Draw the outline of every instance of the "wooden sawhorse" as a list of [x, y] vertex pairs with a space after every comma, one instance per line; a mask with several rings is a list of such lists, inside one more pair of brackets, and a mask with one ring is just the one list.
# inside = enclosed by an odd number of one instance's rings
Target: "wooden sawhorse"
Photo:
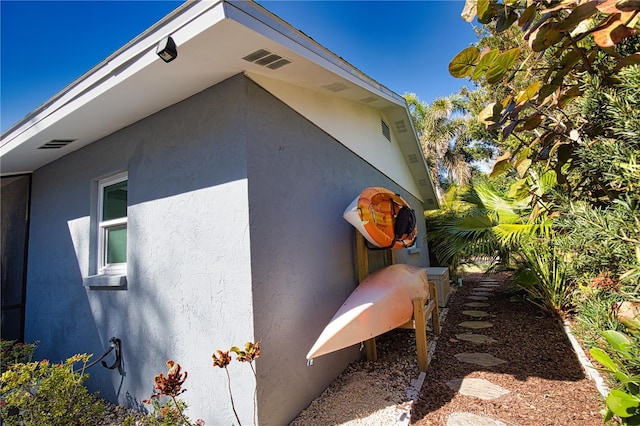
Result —
[[[429, 298], [415, 298], [413, 301], [413, 318], [409, 321], [397, 328], [414, 329], [416, 334], [416, 345], [419, 371], [426, 371], [429, 365], [428, 354], [428, 347], [426, 329], [426, 322], [431, 315], [434, 333], [440, 334], [439, 310], [437, 303], [437, 292], [435, 283], [429, 281]], [[356, 230], [356, 256], [358, 276], [358, 283], [361, 283], [369, 274], [368, 252], [363, 235]], [[366, 352], [367, 360], [372, 361], [377, 361], [377, 354], [375, 338], [371, 338], [364, 342]], [[394, 256], [392, 250], [385, 250], [385, 266], [389, 266], [394, 263]]]

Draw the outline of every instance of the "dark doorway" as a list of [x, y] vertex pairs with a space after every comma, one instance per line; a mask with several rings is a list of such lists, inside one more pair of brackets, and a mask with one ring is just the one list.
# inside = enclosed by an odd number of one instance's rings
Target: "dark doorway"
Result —
[[1, 262], [0, 266], [1, 284], [1, 325], [0, 336], [5, 340], [17, 340], [22, 342], [24, 338], [27, 249], [28, 240], [31, 175], [1, 177], [0, 194], [0, 205], [1, 215], [0, 219], [1, 241], [0, 252]]

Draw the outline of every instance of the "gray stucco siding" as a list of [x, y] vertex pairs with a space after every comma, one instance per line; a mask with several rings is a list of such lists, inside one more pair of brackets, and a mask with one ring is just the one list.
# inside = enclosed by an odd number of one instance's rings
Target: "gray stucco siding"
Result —
[[[421, 219], [423, 209], [420, 202], [332, 137], [254, 83], [248, 82], [248, 163], [254, 320], [256, 339], [261, 340], [262, 356], [257, 362], [260, 425], [285, 425], [324, 390], [359, 353], [356, 347], [319, 357], [311, 368], [305, 365], [305, 356], [329, 320], [355, 287], [357, 279], [354, 254], [354, 228], [341, 217], [345, 208], [366, 186], [384, 186], [399, 193], [408, 200]], [[426, 250], [410, 256], [404, 250], [396, 251], [397, 262], [427, 266]], [[370, 252], [371, 270], [382, 267], [382, 252]], [[424, 221], [419, 219], [419, 227], [424, 237]]]
[[[204, 418], [208, 424], [229, 423], [233, 417], [226, 395], [226, 375], [211, 365], [211, 353], [253, 338], [245, 136], [245, 102], [243, 78], [239, 75], [66, 156], [34, 172], [28, 277], [26, 340], [41, 341], [37, 355], [58, 361], [78, 352], [101, 354], [107, 347], [110, 336], [121, 338], [123, 346], [124, 376], [99, 366], [91, 368], [90, 390], [100, 390], [104, 397], [124, 405], [145, 406], [140, 402], [151, 394], [154, 375], [166, 371], [165, 360], [173, 359], [189, 372], [184, 398], [193, 409], [188, 412], [194, 418]], [[82, 278], [91, 273], [90, 257], [92, 228], [91, 213], [97, 196], [91, 195], [97, 179], [124, 170], [128, 170], [128, 264], [126, 289], [84, 288]], [[253, 405], [252, 393], [237, 396], [237, 404], [250, 418]], [[234, 371], [239, 382], [253, 381], [250, 369]]]
[[[262, 356], [256, 361], [259, 421], [261, 425], [284, 425], [321, 393], [359, 353], [356, 346], [317, 358], [313, 367], [306, 367], [305, 356], [318, 335], [355, 286], [354, 229], [341, 217], [345, 207], [366, 186], [384, 186], [402, 195], [417, 212], [420, 237], [424, 238], [421, 202], [346, 147], [245, 76], [238, 75], [37, 170], [33, 175], [32, 208], [29, 249], [26, 340], [41, 342], [37, 355], [58, 361], [82, 351], [101, 355], [113, 335], [123, 342], [124, 376], [96, 365], [90, 371], [89, 388], [122, 405], [144, 407], [141, 401], [151, 395], [153, 376], [166, 370], [165, 361], [172, 358], [190, 372], [184, 396], [192, 419], [203, 418], [209, 425], [230, 424], [234, 419], [227, 393], [226, 374], [211, 365], [211, 352], [250, 341], [261, 341]], [[93, 260], [97, 180], [124, 170], [128, 171], [128, 252], [127, 287], [123, 289], [86, 288], [82, 278], [94, 273]], [[243, 423], [252, 423], [254, 378], [248, 366], [234, 361], [230, 366], [235, 405]], [[405, 249], [396, 252], [397, 262], [428, 266], [426, 248], [410, 256]], [[369, 254], [372, 271], [382, 266], [382, 251]]]

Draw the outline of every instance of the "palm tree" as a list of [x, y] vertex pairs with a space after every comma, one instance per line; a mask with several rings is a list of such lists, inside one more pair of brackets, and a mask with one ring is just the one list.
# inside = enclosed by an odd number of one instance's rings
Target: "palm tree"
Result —
[[523, 240], [532, 237], [543, 236], [549, 238], [552, 231], [553, 215], [549, 206], [543, 201], [545, 193], [551, 189], [554, 181], [552, 171], [540, 177], [533, 172], [525, 181], [517, 181], [519, 193], [511, 197], [498, 191], [487, 180], [474, 182], [473, 186], [465, 188], [451, 187], [445, 195], [442, 210], [428, 213], [427, 218], [429, 242], [440, 264], [456, 264], [463, 257], [487, 256], [499, 258], [503, 261], [507, 261], [511, 251], [520, 247]]
[[419, 100], [415, 94], [406, 94], [404, 97], [411, 113], [414, 126], [418, 134], [422, 150], [435, 182], [441, 188], [445, 183], [462, 185], [466, 185], [470, 181], [472, 167], [468, 162], [464, 150], [470, 141], [467, 135], [467, 117], [452, 117], [457, 110], [451, 98], [438, 98], [430, 105]]

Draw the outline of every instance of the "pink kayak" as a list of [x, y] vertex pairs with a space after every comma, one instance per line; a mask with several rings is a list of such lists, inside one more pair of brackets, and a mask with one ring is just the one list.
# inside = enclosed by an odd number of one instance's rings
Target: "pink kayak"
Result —
[[396, 264], [384, 268], [370, 275], [358, 285], [330, 321], [305, 358], [309, 359], [342, 349], [377, 336], [396, 328], [411, 320], [413, 316], [413, 299], [419, 297], [428, 298], [429, 293], [426, 269], [403, 264]]

